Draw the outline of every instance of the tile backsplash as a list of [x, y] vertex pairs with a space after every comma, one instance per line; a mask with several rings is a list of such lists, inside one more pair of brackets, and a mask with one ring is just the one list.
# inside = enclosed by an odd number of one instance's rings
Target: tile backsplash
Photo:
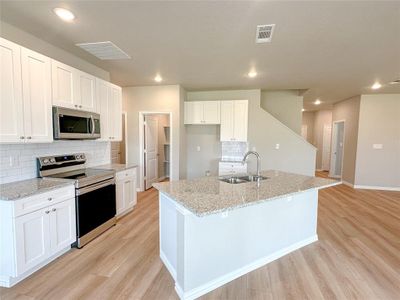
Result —
[[241, 161], [248, 150], [248, 143], [244, 142], [221, 142], [221, 160], [224, 161]]
[[89, 141], [85, 141], [56, 141], [50, 144], [14, 144], [0, 145], [0, 184], [37, 177], [37, 167], [36, 158], [41, 156], [69, 154], [76, 153], [85, 153], [87, 159], [86, 164], [87, 166], [92, 167], [98, 165], [110, 163], [110, 142]]

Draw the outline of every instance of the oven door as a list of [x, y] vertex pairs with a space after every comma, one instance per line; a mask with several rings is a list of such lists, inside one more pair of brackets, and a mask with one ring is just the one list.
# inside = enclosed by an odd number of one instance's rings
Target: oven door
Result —
[[100, 117], [98, 114], [94, 113], [58, 107], [53, 107], [53, 119], [54, 135], [54, 139], [95, 139], [100, 137]]
[[114, 178], [81, 188], [76, 190], [76, 209], [77, 235], [78, 247], [81, 247], [115, 224], [116, 206], [116, 196], [115, 183]]

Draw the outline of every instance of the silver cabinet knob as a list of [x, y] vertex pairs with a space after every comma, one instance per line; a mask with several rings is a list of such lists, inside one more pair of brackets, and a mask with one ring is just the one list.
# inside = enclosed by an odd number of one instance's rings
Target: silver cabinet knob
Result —
[[51, 212], [47, 210], [47, 211], [44, 212], [47, 214], [49, 214]]
[[32, 137], [30, 136], [25, 137], [28, 139], [32, 139]]
[[20, 136], [20, 139], [25, 139], [25, 137], [24, 136]]
[[79, 108], [82, 108], [82, 105], [79, 105]]
[[74, 106], [77, 108], [79, 106], [75, 104]]
[[56, 210], [56, 208], [53, 208], [52, 211], [55, 212]]
[[52, 201], [53, 199], [54, 198], [50, 197], [49, 196], [48, 201]]

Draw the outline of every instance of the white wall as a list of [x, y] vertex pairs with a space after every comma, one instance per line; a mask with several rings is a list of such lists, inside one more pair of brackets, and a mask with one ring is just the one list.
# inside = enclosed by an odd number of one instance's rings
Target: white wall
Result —
[[0, 22], [0, 36], [22, 46], [42, 54], [83, 71], [108, 81], [110, 80], [110, 74], [106, 71], [74, 55], [62, 49], [52, 45], [44, 41], [39, 38], [28, 33], [16, 27], [4, 22]]
[[261, 107], [272, 115], [295, 132], [301, 135], [302, 115], [303, 101], [303, 97], [298, 95], [298, 90], [286, 90], [266, 91], [262, 90], [261, 93]]
[[[253, 90], [231, 90], [188, 92], [187, 97], [188, 101], [217, 100], [249, 100], [249, 123], [248, 134], [249, 150], [254, 148], [260, 153], [262, 160], [262, 169], [273, 169], [314, 176], [315, 168], [315, 148], [304, 140], [301, 136], [297, 134], [266, 111], [260, 105], [261, 91], [257, 89]], [[249, 166], [249, 171], [255, 171], [255, 161], [251, 159]], [[195, 167], [189, 158], [187, 162], [188, 170]], [[276, 144], [280, 144], [280, 150], [275, 149]], [[189, 153], [188, 147], [188, 158], [195, 154]]]
[[[400, 188], [400, 94], [387, 94], [383, 95], [361, 95], [358, 135], [355, 181], [356, 185]], [[373, 144], [382, 144], [383, 149], [374, 149]]]
[[165, 86], [128, 87], [122, 88], [122, 95], [126, 105], [126, 109], [128, 113], [128, 128], [127, 133], [128, 154], [127, 152], [128, 163], [131, 163], [140, 165], [139, 132], [139, 112], [172, 112], [171, 142], [172, 158], [171, 164], [170, 175], [171, 180], [178, 180], [180, 176], [180, 164], [185, 162], [183, 161], [184, 153], [181, 158], [181, 134], [180, 130], [181, 126], [181, 109], [183, 109], [183, 102], [181, 99], [182, 93], [179, 85], [169, 85]]
[[307, 141], [315, 146], [314, 139], [314, 126], [315, 116], [315, 112], [303, 112], [302, 117], [302, 125], [306, 125], [307, 127]]
[[37, 167], [36, 158], [41, 156], [71, 154], [74, 153], [85, 153], [87, 160], [87, 166], [91, 167], [110, 163], [110, 142], [86, 141], [56, 141], [49, 144], [32, 144], [0, 145], [0, 184], [4, 183], [37, 177]]

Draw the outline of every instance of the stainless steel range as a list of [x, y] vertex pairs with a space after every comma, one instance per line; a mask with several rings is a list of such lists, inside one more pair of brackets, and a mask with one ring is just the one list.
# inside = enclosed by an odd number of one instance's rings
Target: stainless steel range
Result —
[[81, 153], [68, 155], [40, 157], [37, 159], [38, 163], [39, 177], [46, 177], [72, 179], [76, 180], [75, 187], [76, 215], [77, 240], [74, 246], [80, 248], [115, 224], [116, 222], [116, 198], [114, 172], [111, 170], [106, 170], [91, 168], [86, 168], [86, 159], [85, 154]]

